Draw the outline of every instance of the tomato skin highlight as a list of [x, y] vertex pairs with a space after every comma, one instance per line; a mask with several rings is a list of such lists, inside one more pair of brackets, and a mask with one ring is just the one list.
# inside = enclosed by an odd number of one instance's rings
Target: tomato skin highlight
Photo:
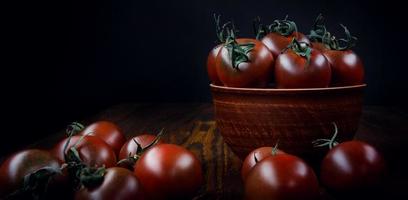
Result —
[[143, 192], [140, 183], [131, 171], [122, 168], [116, 167], [107, 169], [102, 184], [93, 188], [89, 188], [83, 187], [76, 192], [75, 199], [78, 200], [91, 200], [95, 199], [102, 200], [134, 200], [132, 199], [142, 200], [144, 199]]
[[[61, 167], [61, 162], [56, 158], [51, 155], [48, 151], [36, 149], [28, 149], [16, 153], [12, 155], [5, 160], [0, 167], [0, 198], [4, 197], [15, 191], [23, 186], [23, 181], [25, 176], [38, 170], [45, 167], [49, 167], [57, 169]], [[66, 192], [64, 187], [68, 182], [66, 178], [61, 175], [56, 175], [52, 177], [48, 186], [49, 188], [46, 198], [53, 198], [55, 194], [53, 192], [62, 190]], [[69, 195], [68, 193], [65, 195]]]
[[236, 70], [232, 65], [232, 61], [228, 50], [226, 47], [222, 47], [216, 59], [216, 63], [217, 73], [220, 79], [224, 86], [233, 87], [243, 88], [252, 87], [267, 87], [273, 72], [273, 66], [274, 60], [272, 55], [269, 51], [266, 46], [257, 40], [253, 39], [241, 39], [236, 40], [238, 44], [242, 44], [251, 43], [255, 44], [254, 48], [249, 52], [249, 62], [244, 62], [240, 64]]
[[288, 49], [286, 52], [278, 56], [275, 66], [275, 73], [276, 83], [278, 88], [321, 88], [328, 87], [330, 83], [331, 79], [331, 70], [330, 65], [327, 59], [321, 52], [314, 49], [311, 50], [310, 62], [311, 63], [307, 64], [307, 59], [296, 54], [292, 49]]
[[360, 141], [349, 141], [337, 145], [327, 153], [322, 162], [320, 176], [322, 184], [332, 191], [341, 192], [350, 192], [362, 190], [378, 185], [384, 177], [385, 169], [385, 161], [375, 148], [368, 144]]
[[279, 154], [281, 155], [271, 156], [266, 158], [259, 162], [251, 171], [248, 175], [245, 185], [245, 200], [265, 200], [269, 199], [280, 200], [296, 200], [300, 199], [311, 200], [319, 199], [319, 185], [316, 176], [311, 168], [303, 161], [298, 157], [287, 154]]
[[[249, 153], [245, 159], [244, 159], [241, 170], [241, 177], [244, 182], [246, 181], [246, 178], [252, 169], [257, 163], [255, 159], [255, 155], [258, 162], [259, 162], [268, 157], [273, 156], [272, 152], [274, 148], [272, 147], [261, 147], [259, 148], [258, 148]], [[283, 151], [277, 150], [276, 155], [285, 153]]]
[[126, 141], [126, 139], [125, 135], [121, 132], [120, 128], [113, 123], [108, 121], [99, 121], [94, 123], [93, 123], [85, 128], [83, 131], [81, 131], [79, 135], [91, 135], [99, 137], [101, 139], [107, 143], [114, 151], [116, 155], [118, 155], [121, 148]]
[[191, 152], [182, 147], [172, 144], [160, 144], [155, 146], [144, 153], [136, 163], [134, 172], [137, 178], [139, 179], [146, 194], [151, 199], [191, 199], [200, 188], [203, 182], [201, 164], [195, 155]]
[[340, 51], [338, 50], [327, 50], [322, 52], [328, 60], [331, 66], [332, 70], [332, 86], [341, 86], [358, 85], [364, 83], [364, 67], [362, 61], [353, 51], [349, 50]]
[[219, 52], [223, 45], [224, 44], [220, 44], [213, 48], [210, 52], [207, 59], [207, 70], [208, 76], [212, 84], [219, 85], [223, 85], [218, 76], [216, 68], [216, 58]]
[[262, 43], [265, 44], [272, 54], [275, 59], [279, 56], [284, 49], [288, 47], [288, 45], [292, 42], [293, 38], [296, 38], [299, 42], [303, 42], [309, 44], [310, 44], [310, 42], [308, 38], [302, 33], [298, 32], [294, 32], [290, 35], [288, 36], [284, 36], [278, 33], [273, 32], [266, 35], [266, 36], [261, 39]]
[[[103, 165], [108, 168], [116, 165], [116, 156], [114, 152], [111, 147], [102, 140], [95, 136], [84, 136], [86, 137], [81, 136], [77, 135], [78, 136], [72, 136], [70, 143], [68, 146], [67, 150], [73, 146], [81, 137], [84, 138], [77, 144], [76, 148], [79, 153], [79, 155], [82, 160], [87, 166], [94, 167], [102, 167]], [[55, 145], [51, 151], [53, 155], [61, 161], [65, 162], [65, 158], [63, 150], [68, 138], [65, 138], [56, 145]]]

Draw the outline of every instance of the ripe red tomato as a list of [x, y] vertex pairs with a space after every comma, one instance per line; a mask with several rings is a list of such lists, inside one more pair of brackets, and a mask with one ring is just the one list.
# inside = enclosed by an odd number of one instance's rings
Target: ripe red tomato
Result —
[[[156, 138], [156, 136], [155, 135], [147, 134], [142, 134], [144, 135], [139, 135], [132, 138], [127, 141], [122, 147], [120, 151], [118, 160], [126, 159], [127, 158], [136, 154], [138, 147], [135, 141], [140, 144], [141, 147], [144, 148], [153, 142]], [[159, 139], [156, 145], [161, 144], [163, 143], [161, 139]]]
[[201, 164], [195, 155], [191, 152], [182, 147], [172, 144], [160, 144], [146, 151], [136, 163], [134, 172], [136, 176], [140, 181], [145, 192], [152, 199], [191, 199], [201, 186], [203, 182]]
[[[275, 154], [274, 153], [274, 147], [261, 147], [259, 148], [258, 148], [249, 153], [243, 162], [241, 170], [241, 176], [243, 181], [245, 182], [247, 176], [252, 169], [257, 163], [270, 156], [272, 156], [285, 153], [283, 151], [277, 150]], [[256, 161], [255, 159], [256, 156]]]
[[[320, 14], [315, 21], [314, 27], [311, 31], [310, 37], [313, 41], [313, 47], [319, 49], [324, 55], [328, 60], [331, 66], [332, 72], [332, 79], [331, 86], [341, 86], [358, 85], [364, 83], [364, 67], [362, 62], [358, 55], [354, 53], [351, 49], [355, 44], [357, 38], [352, 36], [348, 29], [343, 25], [341, 25], [344, 29], [346, 35], [346, 39], [336, 39], [336, 37], [332, 36], [330, 32], [327, 31], [323, 22], [323, 18]], [[339, 41], [343, 41], [346, 45], [341, 47]]]
[[210, 52], [207, 59], [207, 70], [209, 78], [212, 84], [218, 85], [222, 85], [222, 83], [219, 79], [216, 69], [216, 58], [222, 46], [221, 44], [213, 48]]
[[[55, 194], [54, 191], [64, 191], [63, 188], [68, 181], [64, 178], [62, 174], [59, 174], [61, 164], [59, 160], [54, 157], [47, 151], [35, 149], [30, 149], [22, 151], [10, 156], [0, 167], [0, 199], [19, 189], [22, 189], [25, 176], [36, 172], [41, 169], [48, 168], [56, 172], [55, 175], [50, 176], [50, 181], [48, 185], [48, 191], [45, 198], [53, 198]], [[66, 193], [67, 197], [70, 194]]]
[[[233, 47], [224, 45], [221, 49], [216, 59], [216, 65], [218, 77], [225, 86], [232, 87], [239, 87], [243, 88], [248, 87], [266, 87], [270, 81], [273, 71], [273, 66], [274, 60], [272, 55], [264, 44], [254, 39], [237, 39]], [[246, 46], [247, 50], [243, 48], [239, 51], [247, 53], [236, 54], [231, 51], [238, 51], [239, 46]], [[235, 60], [237, 59], [242, 59], [239, 61]], [[248, 47], [253, 45], [253, 48]]]
[[298, 32], [294, 32], [291, 34], [287, 36], [282, 35], [278, 33], [272, 32], [263, 37], [261, 41], [266, 45], [273, 55], [275, 59], [276, 58], [281, 54], [284, 49], [288, 47], [288, 46], [295, 37], [299, 42], [303, 42], [309, 44], [310, 44], [310, 42], [308, 38], [302, 33]]
[[275, 75], [276, 83], [278, 88], [315, 88], [328, 87], [330, 83], [331, 77], [331, 69], [328, 61], [323, 54], [319, 51], [313, 49], [301, 43], [297, 43], [294, 39], [293, 47], [290, 48], [285, 52], [279, 55], [276, 61], [275, 68]]
[[95, 136], [81, 136], [77, 135], [72, 137], [67, 149], [64, 153], [64, 147], [68, 140], [68, 137], [59, 142], [51, 151], [54, 156], [62, 161], [65, 161], [65, 154], [69, 148], [73, 147], [81, 137], [83, 137], [81, 141], [76, 145], [76, 148], [82, 161], [83, 161], [85, 165], [92, 167], [100, 167], [104, 166], [108, 168], [108, 167], [112, 167], [116, 165], [116, 156], [111, 147], [102, 140]]
[[264, 159], [257, 164], [255, 166], [248, 175], [245, 185], [245, 194], [246, 200], [261, 200], [265, 199], [288, 200], [296, 200], [300, 199], [311, 200], [319, 199], [319, 186], [318, 181], [312, 169], [303, 161], [298, 157], [287, 154], [279, 154], [281, 155], [271, 156]]
[[320, 177], [323, 184], [324, 185], [331, 190], [339, 192], [349, 192], [363, 190], [375, 186], [381, 182], [385, 171], [385, 165], [384, 160], [377, 150], [369, 144], [359, 141], [348, 141], [337, 145], [332, 149], [328, 153], [322, 161]]
[[95, 199], [102, 200], [131, 200], [135, 199], [140, 200], [144, 199], [143, 192], [140, 184], [138, 180], [131, 171], [122, 168], [116, 167], [107, 169], [102, 183], [98, 186], [91, 188], [83, 187], [78, 191], [76, 192], [75, 199], [78, 200], [91, 200]]
[[111, 122], [105, 121], [98, 121], [88, 126], [82, 131], [81, 131], [80, 135], [92, 135], [96, 136], [100, 138], [108, 144], [114, 151], [117, 156], [122, 146], [126, 141], [126, 137], [125, 136], [116, 125]]
[[331, 66], [332, 72], [332, 86], [341, 86], [358, 85], [364, 83], [364, 67], [361, 59], [351, 50], [327, 50], [322, 52], [326, 58], [327, 58]]

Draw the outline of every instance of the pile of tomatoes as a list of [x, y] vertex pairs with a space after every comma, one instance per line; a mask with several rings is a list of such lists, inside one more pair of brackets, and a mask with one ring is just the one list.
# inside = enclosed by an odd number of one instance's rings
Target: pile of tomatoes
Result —
[[202, 170], [200, 162], [194, 154], [181, 146], [166, 143], [161, 140], [162, 130], [157, 136], [149, 134], [138, 135], [128, 140], [116, 124], [106, 121], [98, 121], [86, 127], [78, 123], [73, 123], [67, 128], [68, 137], [59, 142], [51, 150], [28, 149], [15, 153], [5, 160], [0, 167], [0, 199], [101, 199], [112, 200], [123, 199], [191, 199], [201, 187], [203, 182]]
[[[303, 199], [308, 200], [321, 199], [320, 187], [318, 178], [311, 167], [300, 158], [281, 151], [274, 147], [263, 147], [253, 150], [246, 158], [243, 163], [241, 170], [241, 174], [245, 187], [245, 199], [250, 200], [277, 199], [275, 200]], [[372, 146], [364, 142], [355, 140], [344, 142], [339, 144], [335, 140], [337, 133], [337, 127], [334, 123], [335, 133], [331, 139], [321, 139], [314, 141], [316, 147], [321, 147], [328, 146], [329, 150], [321, 162], [321, 166], [319, 171], [320, 177], [320, 183], [330, 192], [339, 196], [349, 197], [356, 194], [362, 194], [379, 186], [385, 175], [385, 163], [383, 158], [377, 150]]]
[[230, 22], [220, 24], [220, 16], [215, 16], [216, 30], [219, 44], [211, 50], [208, 56], [207, 63], [208, 76], [213, 84], [230, 87], [253, 88], [264, 88], [268, 87], [285, 88], [321, 88], [364, 84], [364, 69], [362, 61], [356, 53], [351, 50], [358, 38], [353, 37], [345, 26], [341, 25], [344, 29], [346, 38], [338, 39], [327, 30], [323, 22], [323, 18], [320, 14], [315, 22], [309, 35], [307, 36], [298, 31], [295, 23], [287, 19], [281, 20], [275, 20], [271, 25], [263, 25], [258, 17], [254, 22], [256, 38], [237, 38], [235, 26]]

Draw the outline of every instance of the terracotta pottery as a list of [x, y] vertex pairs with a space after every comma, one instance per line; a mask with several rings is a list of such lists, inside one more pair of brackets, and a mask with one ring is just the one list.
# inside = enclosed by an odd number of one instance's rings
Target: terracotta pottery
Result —
[[312, 145], [312, 141], [322, 138], [331, 138], [334, 132], [333, 121], [337, 124], [339, 132], [337, 137], [339, 141], [344, 141], [352, 139], [358, 127], [363, 103], [363, 90], [366, 85], [361, 85], [342, 87], [295, 89], [274, 89], [234, 88], [211, 85], [210, 84], [215, 110], [215, 118], [217, 126], [224, 140], [236, 155], [243, 159], [250, 152], [256, 148], [264, 146], [274, 146], [278, 141], [280, 150], [305, 158], [312, 156], [319, 150]]

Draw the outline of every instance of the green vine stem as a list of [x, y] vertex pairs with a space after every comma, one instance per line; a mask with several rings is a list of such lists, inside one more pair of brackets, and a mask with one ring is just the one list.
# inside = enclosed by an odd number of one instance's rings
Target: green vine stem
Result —
[[133, 155], [129, 154], [127, 158], [121, 159], [123, 160], [118, 161], [117, 165], [123, 165], [130, 166], [134, 166], [134, 165], [143, 153], [151, 148], [156, 145], [163, 136], [164, 134], [164, 129], [162, 129], [156, 136], [154, 140], [149, 144], [143, 148], [142, 147], [134, 138], [133, 141], [134, 142], [135, 142], [137, 146], [136, 153]]
[[216, 33], [218, 41], [218, 42], [223, 43], [226, 41], [226, 30], [229, 25], [231, 25], [231, 22], [229, 21], [221, 25], [221, 15], [218, 15], [214, 13], [213, 17], [214, 17], [215, 24], [216, 28]]
[[269, 33], [270, 33], [270, 32], [267, 27], [266, 25], [265, 27], [265, 25], [261, 23], [261, 20], [259, 16], [253, 20], [253, 30], [255, 34], [257, 40], [260, 40]]
[[[272, 156], [276, 156], [278, 152], [278, 146], [279, 140], [272, 149], [271, 154]], [[257, 157], [256, 158], [256, 153], [255, 151], [254, 156], [255, 163], [258, 163], [259, 161]]]
[[272, 149], [272, 152], [271, 153], [273, 156], [277, 155], [278, 151], [278, 149], [279, 139], [278, 141]]
[[326, 38], [327, 38], [327, 34], [331, 34], [327, 31], [325, 24], [324, 25], [324, 20], [325, 20], [322, 14], [320, 13], [315, 20], [309, 35], [308, 36], [310, 40], [314, 42], [318, 42], [323, 43], [323, 39]]
[[[356, 43], [358, 39], [357, 38], [357, 37], [351, 35], [351, 34], [347, 27], [342, 24], [339, 25], [344, 29], [344, 30], [346, 38], [336, 39], [334, 36], [330, 38], [330, 48], [333, 50], [337, 50], [341, 51], [348, 50], [355, 46]], [[341, 47], [340, 42], [344, 43], [343, 47], [342, 45]]]
[[66, 133], [68, 137], [71, 135], [75, 135], [81, 131], [85, 128], [84, 125], [78, 122], [72, 122], [72, 123], [68, 125], [66, 129]]
[[339, 144], [337, 141], [334, 140], [336, 139], [338, 132], [338, 128], [335, 122], [332, 122], [332, 123], [334, 127], [334, 133], [332, 137], [333, 138], [327, 139], [318, 139], [312, 142], [313, 146], [316, 147], [320, 147], [329, 146], [329, 149], [331, 149], [335, 146]]

